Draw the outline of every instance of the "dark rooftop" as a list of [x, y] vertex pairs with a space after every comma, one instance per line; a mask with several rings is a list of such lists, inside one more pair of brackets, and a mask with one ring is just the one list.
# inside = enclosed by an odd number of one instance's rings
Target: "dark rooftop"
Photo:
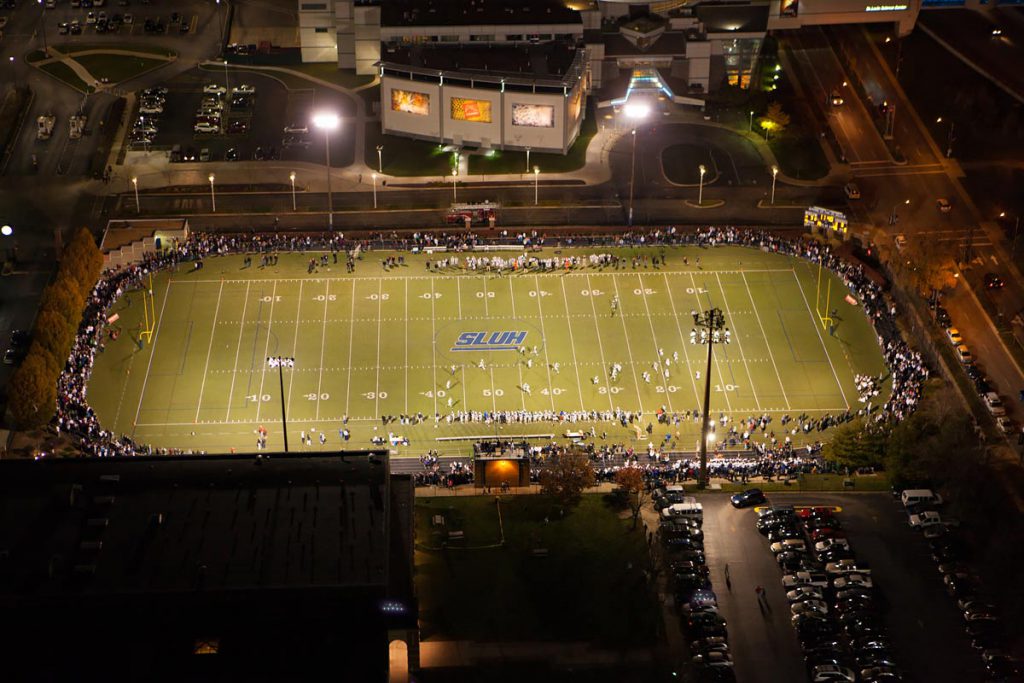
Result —
[[557, 40], [533, 45], [476, 44], [438, 45], [387, 46], [381, 59], [387, 64], [398, 64], [439, 71], [456, 71], [468, 74], [506, 75], [522, 77], [561, 78], [566, 75], [576, 55], [576, 48], [572, 45]]
[[676, 55], [685, 54], [686, 44], [686, 33], [681, 31], [664, 31], [653, 43], [642, 49], [638, 47], [620, 34], [606, 35], [605, 40], [605, 56], [644, 55]]
[[530, 26], [535, 25], [580, 23], [580, 15], [567, 7], [563, 0], [519, 0], [510, 3], [503, 0], [385, 0], [381, 5], [381, 26], [410, 26], [481, 25], [489, 24]]
[[415, 603], [411, 593], [411, 483], [406, 475], [389, 475], [386, 451], [319, 455], [203, 456], [0, 461], [0, 608], [14, 628], [0, 642], [0, 653], [11, 680], [134, 680], [306, 680], [333, 665], [352, 680], [381, 680], [387, 667], [387, 630], [415, 624]]
[[707, 33], [722, 33], [735, 32], [739, 33], [756, 32], [763, 32], [767, 30], [769, 4], [714, 4], [702, 3], [695, 6], [696, 15], [703, 24]]

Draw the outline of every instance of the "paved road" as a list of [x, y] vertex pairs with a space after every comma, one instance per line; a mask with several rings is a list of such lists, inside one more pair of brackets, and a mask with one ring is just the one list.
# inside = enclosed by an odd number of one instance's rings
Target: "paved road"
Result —
[[[889, 494], [785, 494], [773, 494], [770, 501], [777, 504], [841, 505], [840, 516], [857, 558], [868, 563], [888, 605], [887, 619], [891, 637], [908, 681], [932, 682], [980, 680], [979, 659], [971, 652], [952, 601], [944, 593], [939, 575], [929, 556], [924, 540], [906, 525], [906, 517]], [[704, 525], [708, 563], [722, 613], [726, 619], [739, 682], [751, 683], [806, 680], [800, 649], [789, 620], [788, 607], [780, 581], [781, 573], [774, 562], [766, 540], [754, 529], [755, 511], [733, 509], [724, 495], [712, 494], [701, 496], [705, 514]], [[755, 585], [765, 586], [771, 611], [763, 615], [758, 608], [754, 590]], [[725, 588], [724, 568], [728, 563], [733, 590]]]

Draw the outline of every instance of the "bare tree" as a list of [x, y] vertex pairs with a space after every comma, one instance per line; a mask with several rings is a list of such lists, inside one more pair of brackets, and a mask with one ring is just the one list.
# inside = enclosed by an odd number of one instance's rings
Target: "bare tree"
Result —
[[649, 492], [646, 487], [643, 471], [637, 467], [625, 467], [617, 471], [614, 478], [621, 490], [625, 492], [632, 515], [633, 529], [636, 530], [642, 506], [646, 503], [650, 496]]

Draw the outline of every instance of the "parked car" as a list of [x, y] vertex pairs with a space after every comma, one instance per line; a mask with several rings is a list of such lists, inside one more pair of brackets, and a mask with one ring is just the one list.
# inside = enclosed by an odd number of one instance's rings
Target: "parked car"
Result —
[[247, 84], [241, 84], [231, 89], [233, 93], [244, 94], [254, 94], [255, 90], [254, 86]]
[[226, 87], [215, 83], [211, 83], [204, 86], [203, 91], [204, 94], [222, 95], [226, 93], [227, 91]]
[[998, 394], [990, 391], [984, 394], [983, 397], [984, 402], [990, 413], [995, 417], [1000, 417], [1005, 416], [1006, 412], [1005, 408]]
[[851, 573], [838, 576], [833, 583], [833, 587], [838, 591], [853, 587], [872, 588], [873, 584], [870, 576], [863, 573]]
[[983, 282], [986, 289], [994, 290], [1003, 288], [1005, 285], [1004, 281], [997, 275], [991, 272], [986, 272], [983, 278]]
[[950, 327], [946, 329], [947, 337], [951, 343], [955, 346], [959, 346], [963, 343], [963, 339], [958, 329], [954, 327]]
[[913, 528], [921, 530], [933, 526], [942, 525], [942, 520], [941, 516], [938, 512], [932, 511], [925, 511], [920, 513], [910, 515], [908, 519], [909, 525]]
[[856, 676], [854, 671], [846, 667], [832, 664], [824, 664], [813, 667], [810, 673], [810, 678], [813, 683], [829, 683], [833, 682], [848, 683], [856, 683]]
[[952, 206], [949, 200], [945, 197], [941, 197], [936, 200], [936, 206], [938, 210], [942, 213], [948, 213], [952, 211]]
[[859, 188], [857, 184], [853, 182], [849, 182], [844, 187], [844, 191], [848, 199], [857, 200], [861, 198], [861, 193]]

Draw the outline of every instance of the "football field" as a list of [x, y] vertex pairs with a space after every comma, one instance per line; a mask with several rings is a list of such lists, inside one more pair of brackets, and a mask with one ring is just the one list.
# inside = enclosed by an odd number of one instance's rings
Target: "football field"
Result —
[[[244, 267], [242, 256], [208, 258], [200, 271], [187, 264], [154, 277], [156, 324], [152, 340], [140, 349], [132, 337], [143, 318], [142, 293], [134, 291], [113, 305], [124, 333], [98, 354], [87, 397], [106, 428], [155, 446], [223, 452], [255, 452], [258, 426], [267, 428], [269, 451], [280, 450], [282, 395], [291, 450], [370, 447], [372, 437], [405, 437], [398, 453], [416, 455], [434, 448], [446, 453], [468, 453], [473, 439], [526, 434], [541, 440], [587, 430], [643, 449], [650, 440], [688, 451], [695, 447], [699, 426], [691, 414], [702, 406], [707, 347], [690, 342], [694, 311], [722, 309], [732, 342], [714, 346], [711, 415], [735, 420], [762, 415], [834, 414], [859, 409], [853, 375], [885, 372], [873, 331], [859, 307], [841, 300], [847, 290], [832, 275], [832, 308], [839, 310], [835, 335], [822, 328], [815, 312], [818, 269], [805, 261], [740, 247], [647, 249], [646, 253], [667, 255], [664, 267], [584, 268], [554, 272], [486, 273], [452, 269], [437, 274], [426, 269], [427, 256], [404, 254], [405, 266], [384, 270], [381, 251], [365, 254], [352, 275], [340, 263], [306, 274], [310, 254], [282, 254], [276, 267]], [[634, 425], [612, 420], [556, 422], [549, 413], [618, 410], [643, 413]], [[508, 424], [448, 420], [462, 411], [528, 411], [539, 419]], [[266, 363], [269, 356], [294, 357], [295, 365], [280, 372]], [[657, 410], [683, 415], [679, 425], [657, 423]], [[416, 419], [383, 423], [381, 417], [405, 415]], [[644, 250], [622, 249], [614, 252], [632, 259]], [[300, 433], [314, 435], [312, 447], [300, 443]], [[343, 444], [338, 430], [349, 428], [352, 439]], [[587, 250], [564, 250], [562, 255], [587, 255]]]

